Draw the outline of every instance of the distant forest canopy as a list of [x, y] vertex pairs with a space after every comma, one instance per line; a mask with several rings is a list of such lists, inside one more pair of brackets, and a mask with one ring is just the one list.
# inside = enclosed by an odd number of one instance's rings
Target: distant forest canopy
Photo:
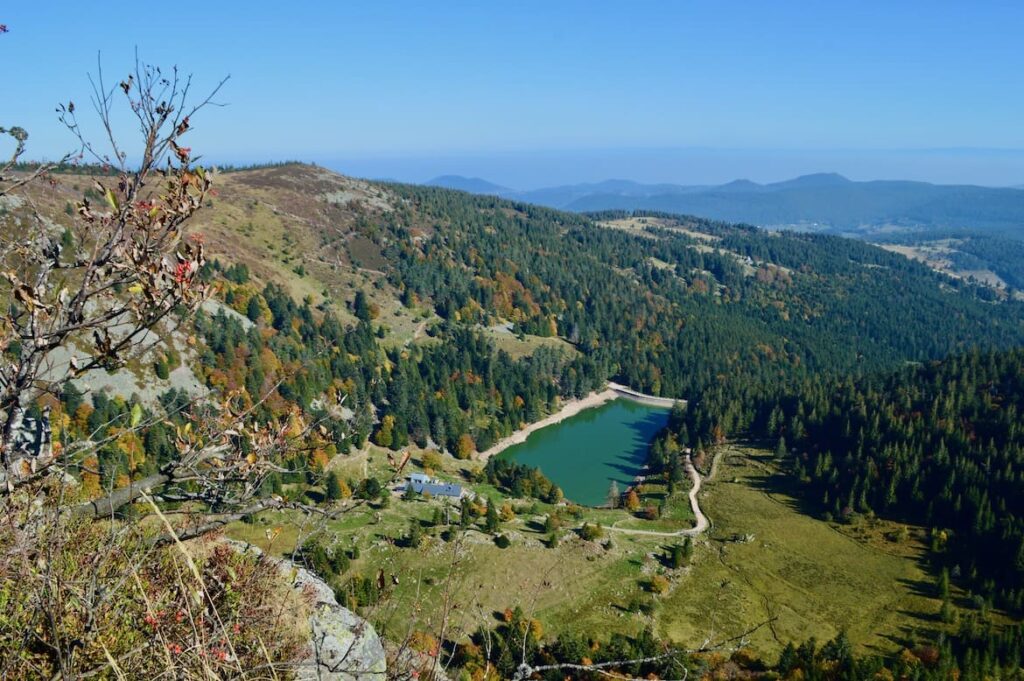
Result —
[[51, 166], [47, 172], [58, 174], [100, 176], [111, 177], [120, 174], [121, 170], [116, 165], [108, 164], [90, 163], [74, 161], [65, 161], [49, 163], [44, 161], [20, 161], [11, 165], [10, 170], [17, 172], [32, 172], [44, 166]]
[[[100, 176], [118, 176], [122, 170], [115, 164], [103, 164], [92, 162], [70, 161], [53, 162], [47, 172], [58, 174]], [[213, 164], [217, 171], [227, 173], [269, 168], [276, 168], [297, 165], [316, 165], [293, 160], [274, 162], [264, 162], [245, 164]], [[32, 172], [43, 166], [50, 166], [51, 162], [41, 161], [19, 161], [11, 166], [11, 170], [17, 172]], [[196, 161], [202, 163], [203, 159], [196, 157]]]
[[990, 270], [1004, 281], [1008, 286], [1018, 290], [1024, 290], [1024, 231], [1018, 229], [1015, 233], [997, 235], [974, 230], [917, 230], [903, 233], [871, 236], [875, 243], [915, 245], [922, 245], [941, 249], [938, 256], [949, 260], [955, 269], [965, 271]]

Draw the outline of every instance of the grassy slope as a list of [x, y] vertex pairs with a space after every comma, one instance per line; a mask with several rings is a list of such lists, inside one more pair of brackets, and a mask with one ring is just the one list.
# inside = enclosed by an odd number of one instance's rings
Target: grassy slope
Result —
[[[921, 563], [924, 548], [915, 539], [901, 545], [883, 538], [898, 526], [886, 522], [863, 528], [855, 537], [849, 528], [838, 528], [802, 513], [793, 498], [773, 488], [771, 461], [766, 454], [737, 449], [723, 460], [717, 479], [708, 483], [703, 503], [715, 526], [704, 548], [699, 552], [687, 588], [677, 590], [665, 603], [661, 631], [676, 640], [691, 641], [702, 636], [712, 624], [726, 632], [726, 627], [744, 629], [775, 616], [776, 622], [752, 635], [752, 646], [764, 652], [788, 641], [800, 641], [812, 636], [826, 641], [844, 627], [854, 642], [871, 652], [891, 652], [917, 633], [941, 626], [935, 616], [941, 603], [931, 595], [934, 581]], [[753, 541], [734, 541], [734, 535], [753, 535]]]
[[[359, 510], [330, 525], [344, 547], [355, 541], [363, 553], [352, 570], [372, 575], [381, 569], [400, 578], [387, 603], [371, 613], [376, 622], [391, 630], [414, 623], [421, 628], [440, 619], [446, 587], [454, 594], [456, 625], [466, 631], [490, 622], [495, 612], [518, 605], [541, 620], [547, 632], [572, 630], [603, 635], [613, 631], [634, 632], [652, 624], [664, 635], [687, 645], [699, 644], [710, 632], [723, 637], [737, 634], [773, 616], [779, 619], [752, 635], [752, 648], [772, 656], [782, 644], [815, 636], [824, 641], [845, 627], [854, 642], [869, 652], [893, 652], [918, 633], [940, 626], [935, 618], [940, 603], [930, 595], [931, 578], [920, 563], [922, 547], [915, 539], [899, 545], [882, 536], [897, 526], [883, 523], [857, 530], [837, 528], [800, 512], [792, 498], [766, 487], [771, 474], [767, 453], [738, 450], [723, 460], [715, 480], [708, 482], [702, 503], [715, 524], [711, 534], [697, 540], [691, 568], [678, 571], [666, 570], [662, 558], [673, 540], [611, 533], [611, 549], [580, 540], [566, 526], [561, 544], [554, 550], [543, 545], [543, 504], [533, 516], [521, 501], [518, 518], [502, 527], [514, 542], [508, 549], [499, 549], [481, 531], [470, 531], [458, 545], [429, 537], [418, 550], [394, 546], [384, 540], [404, 536], [410, 515], [427, 521], [437, 501], [404, 502], [396, 497], [386, 510]], [[284, 551], [294, 543], [297, 530], [278, 516], [254, 525], [237, 525], [230, 533], [267, 546], [266, 529], [277, 524], [285, 528], [272, 547]], [[624, 511], [588, 510], [585, 520], [663, 530], [666, 521], [647, 522], [631, 519]], [[655, 597], [645, 590], [651, 575], [664, 571], [672, 585], [668, 595]], [[381, 476], [387, 468], [384, 451], [369, 447], [368, 471]], [[685, 489], [675, 496], [668, 515], [679, 515], [677, 527], [686, 523]], [[653, 616], [631, 613], [629, 605], [637, 599], [654, 604]], [[363, 460], [358, 455], [338, 470], [344, 475], [360, 474]], [[496, 499], [499, 493], [485, 485], [476, 485], [474, 490]], [[453, 479], [466, 464], [453, 463], [445, 474]], [[736, 536], [753, 534], [753, 542], [736, 542]]]

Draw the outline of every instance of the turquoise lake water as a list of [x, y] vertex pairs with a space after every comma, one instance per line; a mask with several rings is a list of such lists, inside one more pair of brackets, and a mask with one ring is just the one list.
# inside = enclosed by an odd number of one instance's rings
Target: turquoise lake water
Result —
[[537, 468], [562, 489], [566, 498], [577, 503], [594, 506], [605, 503], [611, 480], [616, 480], [621, 491], [631, 483], [646, 461], [648, 447], [655, 434], [668, 423], [669, 409], [639, 404], [626, 399], [616, 399], [597, 407], [586, 410], [570, 418], [532, 433], [526, 441], [503, 450], [498, 456]]

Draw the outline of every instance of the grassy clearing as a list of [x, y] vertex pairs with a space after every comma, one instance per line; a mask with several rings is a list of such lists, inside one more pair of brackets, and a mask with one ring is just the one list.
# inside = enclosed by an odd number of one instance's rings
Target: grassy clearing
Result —
[[512, 333], [505, 330], [492, 327], [484, 328], [485, 334], [494, 344], [496, 350], [505, 350], [513, 359], [517, 359], [532, 355], [539, 347], [546, 346], [574, 354], [578, 351], [570, 343], [560, 338], [554, 337], [543, 337], [531, 335], [524, 335], [521, 339]]
[[[583, 541], [574, 530], [584, 522], [607, 526], [623, 520], [648, 529], [662, 529], [650, 521], [635, 520], [624, 510], [577, 508], [578, 518], [567, 514], [559, 531], [559, 545], [549, 548], [543, 521], [555, 507], [530, 500], [508, 500], [516, 510], [516, 519], [502, 523], [500, 531], [513, 541], [507, 549], [497, 548], [492, 537], [474, 528], [447, 542], [439, 536], [441, 528], [429, 527], [435, 507], [444, 507], [444, 499], [419, 499], [408, 502], [395, 493], [386, 507], [375, 504], [361, 506], [328, 523], [325, 529], [342, 548], [358, 547], [360, 555], [348, 574], [375, 575], [382, 570], [398, 584], [390, 584], [388, 601], [367, 614], [387, 631], [416, 622], [421, 628], [437, 622], [444, 607], [443, 591], [450, 589], [458, 608], [454, 624], [470, 629], [490, 622], [495, 612], [518, 606], [539, 619], [548, 631], [578, 630], [596, 632], [619, 631], [635, 633], [650, 623], [649, 617], [628, 612], [628, 606], [638, 598], [653, 599], [642, 590], [647, 576], [661, 565], [653, 555], [664, 552], [665, 539], [606, 532], [596, 541]], [[266, 514], [252, 524], [235, 523], [228, 534], [253, 543], [276, 554], [287, 554], [315, 525], [292, 513]], [[365, 473], [383, 480], [392, 474], [385, 450], [370, 444], [361, 451], [333, 461], [331, 468], [344, 478], [360, 479]], [[463, 474], [481, 464], [444, 457], [445, 469], [434, 473], [447, 479], [462, 481], [476, 494], [502, 503], [505, 499], [498, 489], [484, 483], [465, 483]], [[420, 521], [426, 535], [421, 547], [413, 549], [404, 545], [411, 517]], [[420, 469], [422, 452], [414, 451], [405, 473]], [[685, 490], [681, 490], [672, 501], [685, 502]], [[451, 519], [458, 519], [458, 509], [452, 506]]]
[[845, 627], [852, 641], [868, 652], [887, 653], [898, 649], [909, 639], [942, 626], [935, 616], [941, 603], [931, 596], [934, 579], [922, 566], [923, 547], [915, 538], [899, 545], [884, 538], [898, 526], [882, 522], [855, 537], [800, 512], [793, 497], [774, 491], [769, 457], [766, 453], [735, 449], [724, 457], [717, 479], [708, 483], [701, 502], [715, 526], [710, 534], [701, 540], [688, 580], [665, 601], [659, 622], [661, 632], [677, 641], [693, 642], [711, 631], [742, 630], [774, 616], [776, 620], [753, 635], [752, 645], [761, 652], [768, 652], [789, 641], [800, 641], [812, 636], [825, 641]]

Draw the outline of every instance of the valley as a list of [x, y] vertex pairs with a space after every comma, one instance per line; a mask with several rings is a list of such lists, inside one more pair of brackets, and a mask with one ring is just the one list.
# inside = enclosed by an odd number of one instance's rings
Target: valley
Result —
[[260, 3], [147, 7], [111, 0], [101, 13], [87, 3], [5, 3], [0, 14], [5, 93], [0, 108], [0, 679], [65, 681], [1024, 681], [1024, 154], [1020, 131], [1023, 6], [1008, 3], [551, 3]]
[[[582, 216], [484, 196], [350, 179], [310, 166], [288, 164], [228, 172], [188, 233], [210, 251], [200, 275], [214, 298], [176, 335], [132, 365], [143, 375], [149, 362], [187, 369], [205, 392], [229, 391], [262, 421], [284, 424], [303, 441], [266, 479], [264, 496], [285, 507], [226, 523], [225, 535], [307, 564], [327, 581], [342, 604], [361, 614], [392, 642], [440, 635], [459, 650], [516, 611], [560, 636], [654, 635], [679, 647], [744, 633], [749, 654], [774, 659], [791, 643], [845, 636], [860, 654], [889, 656], [954, 631], [954, 621], [979, 621], [1000, 629], [1014, 618], [993, 592], [963, 579], [944, 597], [933, 588], [944, 556], [928, 544], [935, 527], [874, 513], [864, 500], [825, 514], [813, 503], [801, 472], [815, 447], [770, 456], [779, 425], [754, 445], [747, 439], [761, 424], [747, 412], [822, 380], [877, 376], [973, 347], [1008, 348], [1024, 341], [1022, 304], [879, 247], [828, 235], [772, 232], [685, 216], [613, 212]], [[56, 408], [73, 433], [107, 429], [138, 408], [183, 429], [193, 397], [157, 373], [146, 397], [67, 388]], [[127, 441], [100, 451], [99, 488], [159, 470], [171, 436], [165, 425], [145, 428], [141, 448]], [[72, 175], [38, 194], [38, 201], [58, 213], [83, 186]], [[462, 498], [405, 492], [413, 473], [463, 493]], [[799, 410], [785, 421], [785, 434], [800, 433]]]

